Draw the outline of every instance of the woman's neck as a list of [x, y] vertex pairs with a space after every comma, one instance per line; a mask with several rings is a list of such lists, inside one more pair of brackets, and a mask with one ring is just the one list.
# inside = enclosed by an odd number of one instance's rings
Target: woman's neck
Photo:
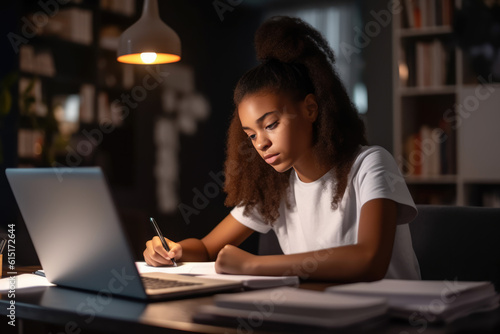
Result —
[[329, 171], [331, 167], [321, 164], [319, 160], [312, 152], [309, 156], [302, 158], [300, 162], [296, 163], [293, 167], [297, 175], [302, 182], [307, 183], [313, 182], [319, 179]]

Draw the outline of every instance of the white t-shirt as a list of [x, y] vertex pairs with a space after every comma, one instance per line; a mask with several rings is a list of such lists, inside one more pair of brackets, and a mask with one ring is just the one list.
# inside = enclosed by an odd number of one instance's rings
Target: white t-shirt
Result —
[[300, 253], [346, 245], [356, 245], [361, 207], [367, 202], [373, 199], [386, 198], [395, 201], [398, 205], [397, 226], [391, 261], [385, 277], [396, 279], [420, 279], [419, 265], [413, 249], [408, 223], [416, 217], [417, 210], [403, 178], [391, 154], [381, 147], [375, 146], [363, 146], [360, 151], [350, 171], [348, 185], [338, 209], [332, 210], [331, 205], [335, 180], [333, 174], [329, 172], [315, 182], [303, 183], [292, 169], [290, 179], [290, 186], [288, 192], [290, 208], [282, 201], [279, 210], [280, 217], [271, 226], [265, 223], [261, 216], [256, 210], [252, 210], [248, 216], [243, 215], [244, 207], [239, 206], [230, 211], [234, 218], [244, 225], [258, 232], [267, 233], [271, 228], [275, 231], [284, 254]]

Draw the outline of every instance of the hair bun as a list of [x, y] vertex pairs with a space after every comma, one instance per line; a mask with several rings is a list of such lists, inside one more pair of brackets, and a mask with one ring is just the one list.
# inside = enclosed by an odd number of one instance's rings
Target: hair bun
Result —
[[263, 23], [257, 30], [255, 34], [255, 46], [257, 57], [260, 61], [271, 59], [276, 59], [280, 61], [289, 63], [296, 62], [301, 62], [308, 56], [316, 53], [320, 50], [333, 64], [334, 60], [333, 53], [321, 34], [301, 19], [284, 16], [274, 16]]

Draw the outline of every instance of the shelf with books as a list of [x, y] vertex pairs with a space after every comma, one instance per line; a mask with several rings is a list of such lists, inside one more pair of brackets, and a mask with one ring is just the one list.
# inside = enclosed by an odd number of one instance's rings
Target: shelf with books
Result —
[[[441, 90], [445, 87], [456, 85], [455, 68], [456, 57], [452, 24], [453, 20], [454, 1], [450, 0], [435, 1], [431, 0], [405, 0], [402, 15], [396, 15], [393, 27], [393, 36], [395, 56], [398, 61], [399, 78], [401, 89], [413, 87], [424, 88], [432, 87]], [[410, 89], [410, 93], [419, 92]]]
[[438, 87], [456, 85], [455, 68], [456, 57], [454, 43], [451, 35], [439, 36], [421, 35], [423, 36], [414, 36], [411, 38], [400, 38], [398, 44], [400, 49], [398, 57], [400, 77], [400, 82], [402, 87]]
[[91, 85], [95, 80], [95, 47], [93, 10], [96, 6], [97, 1], [69, 1], [65, 4], [46, 7], [39, 2], [27, 1], [22, 6], [23, 22], [32, 28], [33, 34], [28, 43], [21, 45], [19, 55], [19, 112], [17, 156], [19, 165], [25, 167], [33, 166], [43, 167], [52, 165], [71, 139], [71, 135], [77, 131], [79, 126], [80, 92], [83, 85]]
[[450, 26], [453, 21], [454, 10], [455, 6], [455, 1], [451, 0], [404, 0], [404, 11], [400, 26], [408, 28], [425, 29], [442, 26]]
[[460, 204], [462, 193], [459, 188], [459, 180], [457, 164], [457, 131], [448, 120], [455, 115], [455, 106], [458, 96], [457, 88], [461, 77], [457, 70], [457, 64], [460, 59], [454, 40], [452, 24], [454, 1], [406, 0], [402, 15], [396, 15], [393, 22], [393, 58], [398, 60], [394, 65], [394, 154], [404, 175], [415, 202], [419, 204]]
[[444, 175], [456, 175], [456, 134], [450, 123], [445, 121], [448, 116], [446, 110], [452, 110], [455, 99], [455, 94], [446, 94], [438, 95], [429, 95], [401, 96], [399, 100], [401, 107], [399, 117], [401, 121], [398, 133], [402, 142], [397, 157], [401, 169], [405, 176], [418, 177], [434, 177]]
[[44, 11], [42, 4], [38, 2], [39, 9], [36, 5], [26, 9], [23, 20], [26, 25], [33, 29], [37, 36], [57, 37], [58, 40], [69, 41], [83, 45], [91, 46], [93, 42], [93, 9], [95, 5], [92, 1], [88, 1], [84, 4], [69, 4], [61, 6], [56, 6], [48, 12]]
[[[498, 126], [500, 119], [497, 106], [500, 102], [500, 85], [493, 80], [475, 74], [467, 55], [459, 46], [453, 26], [453, 18], [458, 12], [453, 12], [449, 6], [460, 9], [463, 3], [459, 0], [450, 1], [406, 0], [402, 15], [395, 15], [393, 23], [393, 59], [397, 59], [393, 66], [394, 153], [416, 203], [496, 206], [500, 187], [500, 157], [492, 154], [494, 143], [499, 142]], [[432, 19], [425, 24], [416, 21], [441, 16], [446, 11], [449, 17], [440, 20]], [[421, 10], [434, 12], [418, 19]]]
[[[101, 129], [104, 123], [116, 128], [121, 126], [126, 129], [114, 132], [127, 132], [129, 137], [133, 137], [133, 128], [112, 115], [111, 103], [134, 84], [133, 68], [116, 62], [116, 47], [119, 34], [137, 19], [136, 0], [75, 0], [54, 9], [52, 15], [42, 15], [43, 6], [34, 1], [24, 2], [22, 8], [23, 20], [32, 24], [34, 35], [27, 44], [21, 45], [19, 55], [19, 90], [20, 102], [19, 106], [20, 120], [18, 124], [18, 164], [25, 166], [49, 166], [59, 160], [66, 166], [68, 153], [71, 148], [76, 149], [82, 140], [90, 141], [83, 134]], [[46, 19], [43, 24], [39, 22], [41, 15]], [[78, 164], [93, 163], [86, 161], [82, 161]]]

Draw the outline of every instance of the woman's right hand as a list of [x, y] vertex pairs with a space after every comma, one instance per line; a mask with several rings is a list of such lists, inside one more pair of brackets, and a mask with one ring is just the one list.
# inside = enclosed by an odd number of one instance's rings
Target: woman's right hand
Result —
[[154, 238], [146, 242], [146, 248], [143, 253], [145, 261], [148, 265], [155, 266], [155, 267], [160, 266], [172, 265], [171, 257], [178, 261], [182, 256], [182, 246], [178, 243], [176, 243], [166, 238], [165, 239], [170, 249], [169, 253], [164, 248], [159, 237], [155, 236]]

